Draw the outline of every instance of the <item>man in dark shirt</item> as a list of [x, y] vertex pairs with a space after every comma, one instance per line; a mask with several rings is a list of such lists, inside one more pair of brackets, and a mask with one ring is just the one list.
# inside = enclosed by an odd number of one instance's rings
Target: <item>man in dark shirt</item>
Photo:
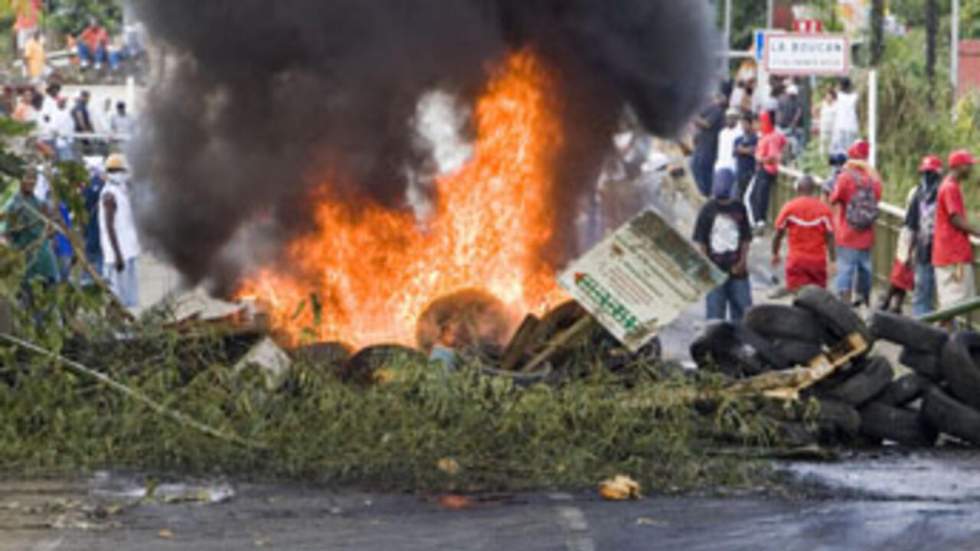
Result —
[[756, 170], [756, 161], [755, 154], [758, 142], [758, 134], [756, 133], [754, 117], [750, 114], [743, 114], [741, 121], [743, 134], [735, 140], [736, 174], [739, 197], [743, 197]]
[[735, 178], [734, 172], [729, 169], [721, 169], [715, 173], [711, 199], [702, 208], [697, 217], [693, 239], [703, 253], [711, 259], [718, 267], [729, 275], [727, 281], [708, 294], [706, 301], [706, 316], [708, 320], [730, 319], [734, 321], [740, 320], [752, 303], [747, 266], [748, 251], [752, 236], [746, 207], [734, 198]]
[[778, 100], [777, 114], [776, 119], [776, 125], [780, 132], [784, 134], [789, 140], [791, 148], [791, 156], [795, 157], [799, 149], [800, 138], [799, 133], [804, 114], [802, 105], [799, 95], [799, 90], [795, 84], [790, 84], [785, 90]]
[[[85, 248], [84, 254], [86, 258], [96, 271], [101, 275], [103, 268], [103, 256], [100, 239], [99, 216], [99, 201], [105, 182], [100, 173], [94, 172], [90, 180], [82, 192], [86, 210], [87, 220], [84, 230]], [[85, 273], [82, 280], [83, 284], [92, 284], [91, 278]]]
[[715, 97], [713, 103], [706, 107], [695, 120], [695, 125], [698, 129], [694, 144], [694, 152], [692, 158], [692, 172], [699, 189], [705, 196], [709, 196], [711, 191], [713, 170], [717, 158], [719, 133], [724, 125], [728, 97], [718, 92]]
[[908, 261], [914, 265], [915, 281], [913, 304], [913, 314], [918, 317], [934, 311], [935, 281], [935, 274], [932, 262], [932, 250], [936, 212], [936, 204], [939, 186], [942, 180], [943, 162], [938, 156], [930, 155], [923, 159], [919, 168], [921, 179], [912, 199], [906, 214], [905, 225], [912, 232], [911, 247]]

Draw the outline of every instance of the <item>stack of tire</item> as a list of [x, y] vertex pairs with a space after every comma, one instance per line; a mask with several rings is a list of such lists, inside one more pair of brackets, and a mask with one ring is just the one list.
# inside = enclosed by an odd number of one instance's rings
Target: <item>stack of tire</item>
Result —
[[943, 433], [975, 445], [980, 445], [980, 334], [972, 332], [958, 332], [951, 335], [939, 328], [894, 314], [879, 312], [872, 317], [871, 329], [877, 337], [903, 346], [899, 361], [916, 373], [900, 378], [910, 390], [915, 387], [920, 398], [920, 421], [933, 431]]
[[[823, 288], [807, 287], [799, 292], [792, 305], [762, 304], [751, 309], [741, 324], [718, 323], [710, 324], [691, 346], [691, 355], [701, 368], [715, 368], [735, 377], [750, 376], [767, 371], [802, 365], [853, 333], [858, 333], [870, 344], [878, 336], [849, 306]], [[887, 440], [910, 446], [926, 446], [936, 442], [937, 432], [915, 406], [931, 387], [928, 379], [914, 374], [894, 381], [894, 369], [885, 357], [863, 355], [806, 391], [803, 397], [816, 399], [820, 405], [817, 421], [820, 440], [830, 443], [872, 444]]]

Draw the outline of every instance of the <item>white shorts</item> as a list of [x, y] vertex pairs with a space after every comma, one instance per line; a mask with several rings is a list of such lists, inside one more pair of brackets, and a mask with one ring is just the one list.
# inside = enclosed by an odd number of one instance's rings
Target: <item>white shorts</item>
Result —
[[973, 297], [975, 293], [975, 276], [972, 264], [957, 264], [946, 266], [935, 266], [936, 284], [940, 310], [948, 308]]

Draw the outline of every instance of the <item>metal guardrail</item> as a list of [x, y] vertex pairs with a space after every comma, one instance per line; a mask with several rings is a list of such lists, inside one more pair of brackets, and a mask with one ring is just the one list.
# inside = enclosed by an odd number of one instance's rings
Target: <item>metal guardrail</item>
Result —
[[[895, 256], [900, 230], [904, 226], [905, 209], [889, 203], [882, 202], [879, 206], [880, 215], [876, 225], [876, 238], [872, 253], [873, 277], [876, 285], [887, 288]], [[804, 172], [788, 167], [780, 167], [780, 177], [777, 184], [773, 189], [769, 217], [770, 222], [774, 221], [779, 211], [795, 194], [792, 182], [802, 176]], [[972, 239], [974, 251], [974, 268], [977, 279], [977, 288], [980, 289], [980, 241]], [[961, 318], [973, 327], [980, 327], [980, 312], [974, 311]], [[906, 306], [911, 302], [907, 299]]]

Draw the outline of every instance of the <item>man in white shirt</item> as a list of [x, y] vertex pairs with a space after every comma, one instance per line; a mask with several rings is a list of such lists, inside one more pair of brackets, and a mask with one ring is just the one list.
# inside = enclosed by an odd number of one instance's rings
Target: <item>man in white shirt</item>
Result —
[[135, 129], [135, 122], [133, 118], [127, 114], [126, 106], [125, 102], [119, 101], [116, 105], [116, 112], [110, 118], [110, 130], [113, 135], [127, 140], [133, 136]]
[[67, 99], [62, 97], [57, 99], [57, 107], [53, 114], [52, 127], [54, 138], [54, 145], [58, 161], [67, 161], [74, 160], [74, 151], [73, 147], [74, 139], [75, 123], [70, 111], [67, 106]]
[[833, 129], [833, 138], [831, 148], [831, 154], [846, 153], [851, 144], [858, 138], [859, 133], [858, 106], [859, 96], [853, 89], [850, 79], [845, 77], [841, 79], [838, 88]]
[[735, 141], [743, 135], [743, 130], [738, 124], [740, 112], [737, 108], [729, 108], [726, 112], [726, 116], [725, 125], [719, 133], [718, 144], [718, 153], [716, 163], [714, 167], [715, 172], [722, 169], [736, 170]]
[[125, 159], [119, 153], [108, 156], [105, 164], [107, 179], [100, 197], [99, 222], [101, 247], [103, 252], [105, 275], [113, 292], [126, 308], [134, 309], [139, 306], [138, 277], [136, 263], [141, 251], [131, 204], [128, 186], [128, 175]]

